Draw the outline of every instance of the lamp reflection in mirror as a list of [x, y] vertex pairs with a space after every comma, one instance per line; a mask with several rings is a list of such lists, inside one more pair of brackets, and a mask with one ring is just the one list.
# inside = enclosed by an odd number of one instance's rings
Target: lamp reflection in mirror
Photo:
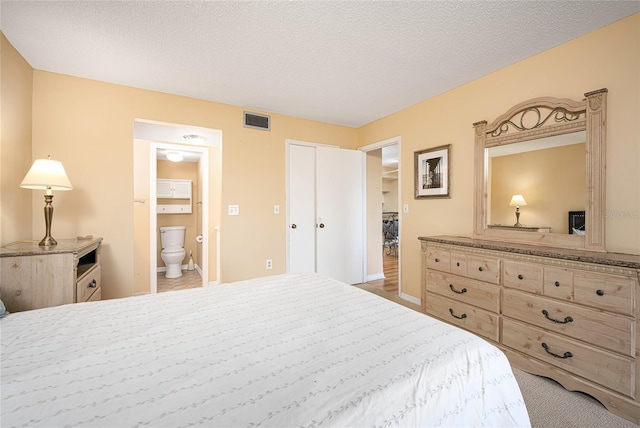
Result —
[[46, 231], [45, 236], [39, 243], [40, 246], [53, 246], [57, 245], [57, 241], [51, 236], [51, 228], [53, 213], [52, 201], [53, 197], [52, 190], [59, 190], [64, 191], [73, 189], [61, 162], [53, 160], [48, 155], [48, 159], [36, 159], [19, 186], [23, 188], [39, 190], [40, 189], [45, 190], [45, 204], [44, 211]]
[[516, 222], [513, 227], [521, 227], [522, 225], [519, 221], [520, 213], [520, 209], [519, 211], [520, 206], [526, 206], [527, 204], [523, 196], [519, 194], [515, 194], [517, 195], [513, 195], [509, 205], [513, 207], [514, 205], [516, 208]]

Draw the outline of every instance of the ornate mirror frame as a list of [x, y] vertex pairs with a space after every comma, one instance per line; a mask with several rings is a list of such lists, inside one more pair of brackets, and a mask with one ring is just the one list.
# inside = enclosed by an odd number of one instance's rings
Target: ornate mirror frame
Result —
[[[485, 121], [475, 122], [475, 149], [474, 238], [490, 240], [496, 240], [592, 251], [605, 251], [605, 163], [607, 88], [585, 93], [585, 99], [579, 101], [549, 97], [537, 98], [518, 104], [489, 124]], [[487, 149], [493, 147], [586, 130], [585, 201], [585, 235], [580, 235], [493, 229], [488, 228], [487, 202], [488, 188], [487, 178], [488, 162]]]

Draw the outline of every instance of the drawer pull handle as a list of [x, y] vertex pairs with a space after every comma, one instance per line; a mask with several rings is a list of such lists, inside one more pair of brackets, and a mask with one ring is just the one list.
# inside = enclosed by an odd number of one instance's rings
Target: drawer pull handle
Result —
[[439, 259], [437, 258], [435, 258], [435, 262], [438, 263], [439, 261]]
[[462, 288], [462, 290], [456, 290], [452, 284], [449, 285], [449, 286], [452, 291], [459, 294], [462, 294], [467, 292], [467, 290], [466, 288]]
[[451, 315], [455, 318], [460, 319], [464, 319], [468, 316], [467, 315], [463, 313], [463, 314], [459, 316], [455, 315], [453, 309], [450, 308], [449, 311]]
[[483, 271], [483, 267], [479, 267], [478, 269], [481, 273]]
[[603, 296], [604, 295], [604, 291], [600, 289], [596, 291], [596, 294], [600, 296]]
[[87, 286], [89, 288], [96, 288], [97, 286], [97, 282], [94, 278]]
[[549, 313], [547, 310], [543, 309], [542, 312], [543, 315], [549, 320], [555, 323], [561, 323], [561, 324], [573, 322], [573, 318], [570, 316], [565, 317], [564, 320], [559, 320], [552, 318], [549, 317]]
[[573, 356], [571, 352], [568, 351], [566, 352], [562, 355], [556, 354], [552, 352], [549, 350], [549, 346], [545, 343], [542, 343], [542, 346], [546, 352], [554, 357], [563, 359], [570, 358]]
[[460, 262], [457, 262], [456, 265], [457, 266], [459, 267], [460, 266]]
[[559, 285], [561, 284], [557, 281], [555, 281], [554, 285], [557, 287], [561, 286]]
[[520, 280], [522, 280], [524, 278], [522, 274], [520, 274], [516, 277]]

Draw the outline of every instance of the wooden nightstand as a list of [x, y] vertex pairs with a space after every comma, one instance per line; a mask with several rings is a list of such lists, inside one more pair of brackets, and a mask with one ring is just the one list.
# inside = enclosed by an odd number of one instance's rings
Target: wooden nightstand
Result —
[[101, 300], [101, 277], [100, 254], [102, 238], [93, 238], [89, 239], [60, 239], [55, 247], [40, 247], [37, 241], [17, 241], [0, 248], [0, 297], [9, 312], [15, 312], [73, 303], [97, 300]]

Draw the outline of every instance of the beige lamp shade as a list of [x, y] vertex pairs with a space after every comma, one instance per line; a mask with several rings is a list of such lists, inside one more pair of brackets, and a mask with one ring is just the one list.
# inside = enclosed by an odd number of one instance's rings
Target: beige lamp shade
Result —
[[30, 189], [60, 190], [63, 191], [70, 190], [73, 188], [68, 178], [61, 162], [49, 159], [36, 159], [21, 183], [19, 187]]
[[519, 194], [515, 194], [517, 195], [513, 195], [511, 200], [509, 206], [517, 206], [515, 207], [522, 206], [526, 206], [527, 204], [523, 196]]

